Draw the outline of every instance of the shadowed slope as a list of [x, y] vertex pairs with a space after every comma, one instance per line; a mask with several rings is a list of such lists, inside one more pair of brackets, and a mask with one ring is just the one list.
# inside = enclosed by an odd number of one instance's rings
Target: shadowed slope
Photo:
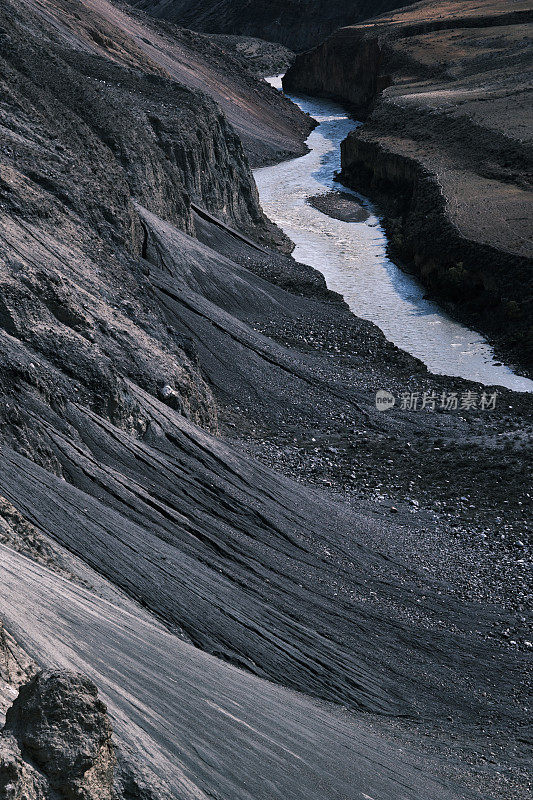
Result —
[[[503, 707], [507, 688], [515, 678], [513, 663], [494, 651], [485, 639], [493, 618], [490, 609], [457, 605], [440, 586], [368, 549], [363, 542], [389, 523], [367, 507], [353, 513], [243, 458], [207, 434], [191, 426], [176, 413], [131, 384], [129, 388], [145, 433], [140, 441], [84, 409], [69, 405], [61, 421], [40, 403], [28, 398], [28, 410], [38, 435], [68, 481], [59, 479], [5, 448], [0, 489], [40, 529], [79, 556], [199, 646], [260, 675], [325, 698], [378, 712], [416, 714], [418, 708], [441, 716], [449, 708], [468, 717], [485, 713], [479, 696], [471, 696], [467, 687], [475, 673], [478, 688], [497, 680]], [[394, 524], [414, 527], [418, 524], [403, 516]]]
[[249, 35], [281, 43], [296, 51], [304, 50], [317, 44], [337, 28], [406, 4], [404, 0], [271, 0], [267, 3], [262, 0], [224, 0], [217, 2], [213, 0], [127, 0], [130, 4], [158, 18], [169, 20], [193, 29], [214, 33]]

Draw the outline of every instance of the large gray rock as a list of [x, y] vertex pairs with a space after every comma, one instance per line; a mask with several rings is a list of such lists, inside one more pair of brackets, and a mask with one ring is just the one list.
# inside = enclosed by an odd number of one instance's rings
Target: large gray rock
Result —
[[[23, 759], [29, 765], [34, 765], [44, 773], [51, 788], [57, 791], [67, 800], [111, 800], [116, 797], [113, 787], [116, 760], [111, 725], [104, 703], [98, 699], [98, 691], [93, 682], [84, 676], [66, 671], [46, 671], [39, 674], [21, 688], [19, 695], [7, 713], [4, 731], [15, 739]], [[10, 771], [18, 781], [33, 778], [35, 789], [34, 796], [39, 798], [39, 791], [44, 791], [45, 782], [37, 780], [30, 767], [20, 763], [11, 739], [6, 737], [12, 753], [11, 761], [4, 760], [3, 773]]]
[[[131, 746], [117, 745], [112, 738], [113, 732], [105, 704], [99, 699], [96, 685], [84, 675], [66, 670], [47, 670], [27, 679], [7, 713], [5, 726], [0, 732], [0, 800], [171, 800], [171, 796], [142, 758]], [[10, 638], [11, 646], [18, 644]]]

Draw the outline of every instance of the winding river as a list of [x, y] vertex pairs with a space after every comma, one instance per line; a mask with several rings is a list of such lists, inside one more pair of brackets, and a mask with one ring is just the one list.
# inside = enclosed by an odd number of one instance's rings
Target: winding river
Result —
[[[434, 302], [425, 298], [423, 287], [411, 276], [403, 272], [388, 259], [386, 251], [386, 237], [375, 209], [369, 201], [335, 182], [335, 175], [340, 169], [340, 143], [359, 123], [349, 118], [341, 106], [331, 101], [312, 98], [290, 98], [320, 123], [306, 140], [311, 152], [304, 156], [269, 167], [259, 169], [254, 172], [262, 206], [266, 214], [277, 223], [296, 245], [293, 255], [299, 261], [320, 270], [324, 275], [329, 288], [343, 295], [350, 308], [355, 314], [376, 324], [391, 341], [423, 361], [432, 372], [465, 378], [489, 385], [498, 385], [519, 391], [533, 391], [533, 381], [517, 375], [509, 368], [496, 360], [492, 348], [482, 336], [453, 320]], [[347, 222], [332, 218], [309, 204], [307, 199], [340, 189], [359, 199], [369, 216], [361, 222]], [[281, 76], [267, 79], [275, 88], [281, 88]]]

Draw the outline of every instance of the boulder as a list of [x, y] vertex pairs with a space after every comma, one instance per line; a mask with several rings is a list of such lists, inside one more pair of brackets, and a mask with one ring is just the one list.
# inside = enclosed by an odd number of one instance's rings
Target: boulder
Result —
[[[116, 798], [113, 787], [116, 758], [112, 737], [112, 729], [105, 705], [98, 697], [97, 688], [91, 680], [82, 675], [61, 670], [48, 670], [38, 674], [21, 688], [18, 696], [7, 713], [2, 745], [13, 753], [11, 761], [5, 759], [0, 770], [0, 787], [3, 779], [2, 772], [11, 774], [20, 782], [32, 773], [32, 764], [43, 773], [52, 789], [58, 792], [67, 800], [111, 800]], [[40, 797], [39, 792], [46, 783], [35, 780], [35, 797]], [[20, 764], [13, 743], [17, 744], [25, 764]], [[6, 796], [19, 797], [16, 792]]]

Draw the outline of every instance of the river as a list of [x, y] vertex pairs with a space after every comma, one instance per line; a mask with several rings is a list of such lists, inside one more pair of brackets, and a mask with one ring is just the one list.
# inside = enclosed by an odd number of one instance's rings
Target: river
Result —
[[[425, 363], [432, 372], [461, 377], [489, 385], [498, 385], [519, 391], [533, 391], [533, 381], [515, 374], [512, 369], [497, 360], [489, 343], [478, 333], [450, 318], [438, 304], [426, 298], [424, 289], [415, 279], [398, 268], [386, 255], [387, 240], [376, 210], [368, 200], [336, 183], [335, 175], [340, 169], [340, 143], [359, 123], [349, 118], [343, 107], [329, 100], [290, 96], [292, 100], [320, 123], [306, 140], [311, 152], [304, 156], [254, 171], [263, 210], [295, 243], [294, 258], [321, 271], [329, 288], [341, 294], [355, 314], [376, 324], [390, 340]], [[308, 198], [340, 189], [359, 199], [369, 215], [363, 222], [346, 222], [330, 217], [310, 205]], [[266, 79], [277, 88], [281, 88], [281, 76]]]

